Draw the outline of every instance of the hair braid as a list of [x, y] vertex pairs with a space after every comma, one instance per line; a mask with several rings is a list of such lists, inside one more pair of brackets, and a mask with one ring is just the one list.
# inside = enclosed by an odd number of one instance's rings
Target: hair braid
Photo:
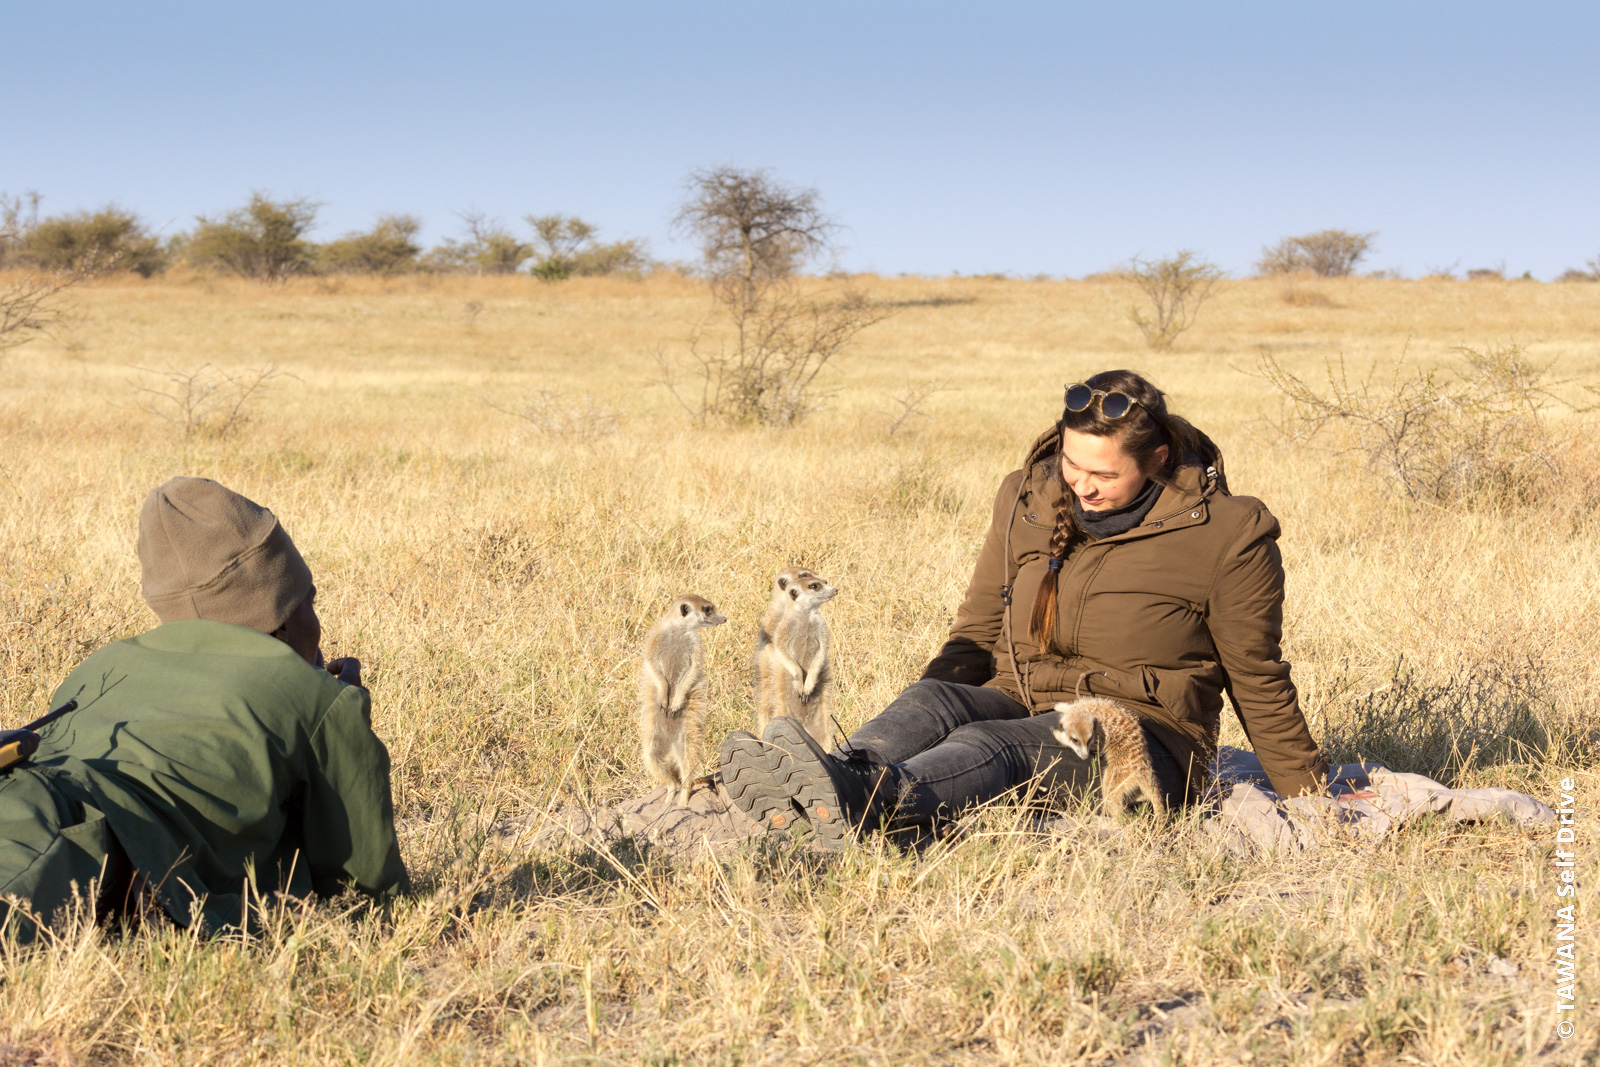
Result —
[[1044, 651], [1059, 651], [1055, 633], [1058, 616], [1059, 573], [1068, 551], [1083, 534], [1076, 520], [1072, 496], [1063, 483], [1061, 493], [1056, 502], [1056, 522], [1049, 544], [1050, 562], [1035, 595], [1029, 626], [1029, 634]]

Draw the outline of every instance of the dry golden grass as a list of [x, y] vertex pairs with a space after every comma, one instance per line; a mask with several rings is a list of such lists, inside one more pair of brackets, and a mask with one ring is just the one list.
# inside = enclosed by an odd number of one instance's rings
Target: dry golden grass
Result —
[[[1354, 458], [1286, 446], [1266, 428], [1278, 402], [1252, 368], [1261, 348], [1312, 377], [1327, 358], [1449, 364], [1454, 346], [1517, 342], [1581, 381], [1600, 382], [1600, 286], [1319, 279], [1315, 299], [1287, 299], [1281, 280], [1229, 284], [1170, 353], [1147, 353], [1125, 313], [1136, 294], [1126, 282], [871, 281], [899, 310], [828, 371], [829, 407], [785, 432], [694, 426], [654, 379], [654, 356], [708, 312], [694, 284], [667, 276], [643, 282], [461, 279], [299, 282], [278, 290], [202, 278], [107, 282], [82, 291], [72, 333], [11, 351], [0, 367], [0, 723], [29, 719], [70, 665], [104, 642], [148, 627], [133, 550], [137, 509], [147, 489], [176, 472], [213, 476], [275, 509], [317, 572], [328, 651], [362, 656], [392, 755], [403, 848], [420, 892], [385, 918], [339, 904], [282, 907], [261, 939], [198, 942], [180, 933], [68, 930], [55, 945], [0, 956], [0, 1041], [70, 1062], [1110, 1063], [1573, 1062], [1600, 1039], [1600, 1021], [1582, 1013], [1574, 1041], [1554, 1039], [1552, 832], [1424, 823], [1377, 845], [1246, 861], [1217, 851], [1188, 819], [1109, 841], [1088, 833], [1033, 839], [1012, 810], [996, 808], [969, 838], [912, 857], [875, 844], [831, 861], [777, 846], [672, 865], [639, 849], [532, 856], [490, 841], [487, 827], [565, 802], [614, 800], [643, 790], [629, 729], [634, 647], [663, 603], [685, 590], [713, 597], [733, 622], [708, 635], [715, 737], [750, 718], [745, 662], [771, 572], [792, 561], [811, 565], [843, 589], [829, 609], [846, 728], [881, 709], [937, 648], [964, 588], [998, 482], [1057, 411], [1061, 383], [1116, 365], [1143, 370], [1224, 447], [1234, 491], [1262, 497], [1282, 520], [1289, 581], [1287, 648], [1318, 736], [1341, 725], [1354, 696], [1387, 683], [1401, 657], [1426, 680], [1520, 669], [1536, 680], [1532, 714], [1551, 743], [1512, 762], [1475, 760], [1461, 780], [1523, 788], [1551, 801], [1563, 774], [1578, 778], [1582, 1006], [1600, 984], [1589, 920], [1599, 866], [1590, 843], [1600, 788], [1588, 759], [1600, 684], [1600, 530], [1579, 489], [1553, 477], [1548, 501], [1526, 508], [1408, 506]], [[285, 370], [251, 406], [242, 433], [186, 436], [136, 406], [135, 369], [193, 368]], [[555, 432], [501, 411], [543, 391], [616, 414], [616, 433]], [[941, 382], [918, 418], [888, 437], [897, 392]], [[1485, 973], [1490, 954], [1519, 963], [1515, 979]], [[1594, 434], [1593, 416], [1567, 415], [1560, 427]]]

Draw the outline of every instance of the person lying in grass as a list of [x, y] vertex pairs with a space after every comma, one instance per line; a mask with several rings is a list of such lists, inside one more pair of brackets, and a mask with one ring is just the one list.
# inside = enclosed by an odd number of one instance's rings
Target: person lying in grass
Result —
[[1286, 797], [1324, 790], [1327, 767], [1307, 726], [1280, 645], [1284, 591], [1278, 522], [1258, 499], [1229, 495], [1218, 448], [1190, 423], [1168, 410], [1164, 394], [1136, 373], [1116, 369], [1067, 386], [1061, 419], [1034, 443], [1022, 468], [1003, 479], [984, 545], [949, 639], [918, 680], [833, 752], [826, 752], [790, 719], [774, 720], [759, 738], [739, 730], [729, 735], [719, 753], [722, 782], [736, 806], [771, 829], [806, 820], [824, 846], [839, 848], [865, 829], [925, 826], [1023, 786], [1054, 797], [1092, 789], [1092, 763], [1058, 740], [1056, 703], [1090, 695], [1112, 699], [1135, 715], [1145, 736], [1155, 783], [1168, 811], [1199, 798], [1218, 739], [1223, 696], [1226, 692], [1277, 792]]
[[349, 886], [378, 899], [393, 896], [408, 886], [394, 828], [388, 751], [370, 727], [370, 701], [354, 657], [323, 663], [312, 573], [272, 512], [208, 479], [178, 477], [150, 492], [141, 511], [138, 543], [144, 596], [162, 625], [94, 652], [55, 691], [52, 707], [75, 699], [77, 708], [43, 728], [31, 758], [0, 773], [0, 926], [26, 941], [68, 913], [78, 894], [103, 917], [156, 905], [177, 923], [211, 932], [249, 925], [250, 905], [275, 893], [335, 895]]

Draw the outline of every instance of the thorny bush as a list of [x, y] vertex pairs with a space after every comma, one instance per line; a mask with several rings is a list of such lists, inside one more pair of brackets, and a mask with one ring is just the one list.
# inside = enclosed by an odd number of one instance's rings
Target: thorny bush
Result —
[[1488, 664], [1437, 679], [1422, 679], [1411, 666], [1397, 662], [1386, 684], [1357, 695], [1350, 684], [1338, 685], [1331, 699], [1321, 749], [1330, 762], [1370, 761], [1456, 785], [1475, 770], [1511, 763], [1545, 762], [1554, 748], [1569, 749], [1576, 739], [1565, 738], [1544, 695], [1550, 686], [1538, 664]]
[[1570, 440], [1551, 426], [1547, 415], [1553, 406], [1591, 410], [1565, 401], [1553, 391], [1571, 382], [1550, 380], [1550, 364], [1533, 363], [1518, 344], [1480, 350], [1457, 348], [1467, 364], [1461, 371], [1407, 366], [1403, 353], [1386, 380], [1380, 378], [1376, 362], [1363, 377], [1353, 377], [1343, 358], [1327, 363], [1325, 389], [1318, 389], [1288, 370], [1265, 348], [1257, 363], [1262, 374], [1287, 402], [1276, 428], [1293, 442], [1307, 441], [1330, 429], [1335, 451], [1362, 456], [1369, 467], [1408, 499], [1444, 504], [1470, 500], [1495, 504], [1528, 504], [1549, 496], [1552, 487], [1568, 475], [1562, 464]]
[[1136, 257], [1129, 264], [1125, 275], [1148, 297], [1152, 312], [1149, 318], [1137, 308], [1130, 308], [1129, 317], [1142, 333], [1149, 347], [1158, 350], [1170, 349], [1178, 337], [1193, 325], [1200, 307], [1212, 296], [1224, 272], [1190, 251], [1183, 250], [1170, 257], [1157, 260], [1146, 260]]
[[786, 426], [796, 423], [820, 406], [815, 384], [818, 374], [862, 331], [892, 313], [883, 304], [858, 291], [847, 289], [834, 294], [809, 295], [795, 282], [783, 281], [755, 286], [723, 304], [729, 330], [712, 339], [703, 324], [690, 338], [688, 361], [692, 383], [682, 383], [673, 361], [663, 352], [656, 353], [662, 382], [695, 420], [715, 418], [738, 424]]

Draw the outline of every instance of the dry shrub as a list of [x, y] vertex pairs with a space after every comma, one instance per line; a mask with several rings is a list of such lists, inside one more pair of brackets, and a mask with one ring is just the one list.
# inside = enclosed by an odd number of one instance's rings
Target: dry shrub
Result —
[[136, 405], [139, 409], [176, 428], [185, 436], [202, 435], [218, 438], [228, 437], [248, 421], [247, 408], [262, 395], [269, 383], [283, 375], [274, 365], [231, 373], [204, 362], [191, 370], [135, 368], [145, 377], [130, 380], [137, 398]]
[[71, 325], [72, 305], [65, 295], [67, 291], [100, 273], [117, 266], [119, 252], [91, 244], [77, 249], [75, 256], [43, 264], [25, 254], [29, 240], [41, 225], [37, 218], [38, 195], [22, 198], [0, 194], [0, 269], [16, 263], [29, 265], [28, 272], [0, 287], [0, 354], [41, 336], [51, 337]]
[[1371, 248], [1375, 232], [1360, 233], [1338, 229], [1329, 229], [1310, 234], [1283, 238], [1276, 246], [1266, 247], [1257, 263], [1258, 274], [1267, 275], [1309, 272], [1322, 277], [1342, 277], [1350, 274]]
[[72, 305], [64, 294], [87, 277], [84, 273], [73, 270], [61, 272], [32, 272], [0, 288], [0, 354], [41, 336], [52, 337], [71, 325]]
[[1372, 761], [1396, 770], [1422, 774], [1441, 782], [1460, 784], [1475, 771], [1510, 763], [1543, 763], [1554, 750], [1573, 757], [1572, 745], [1551, 743], [1562, 737], [1548, 697], [1550, 685], [1540, 665], [1530, 662], [1512, 666], [1493, 664], [1458, 671], [1435, 680], [1421, 678], [1414, 668], [1399, 662], [1384, 686], [1356, 695], [1347, 687], [1330, 699], [1320, 748], [1331, 762]]
[[1216, 286], [1223, 276], [1222, 270], [1188, 250], [1181, 250], [1171, 257], [1149, 261], [1136, 257], [1130, 262], [1125, 275], [1148, 297], [1154, 315], [1148, 318], [1137, 308], [1130, 309], [1129, 316], [1142, 333], [1149, 347], [1160, 350], [1169, 349], [1180, 335], [1192, 326], [1200, 307], [1214, 294]]
[[908, 382], [904, 388], [890, 398], [896, 409], [891, 414], [885, 429], [886, 436], [892, 436], [903, 430], [907, 430], [916, 420], [930, 417], [922, 408], [932, 396], [939, 392], [946, 391], [949, 387], [937, 381], [924, 381], [919, 383]]
[[1284, 367], [1268, 350], [1261, 355], [1257, 366], [1287, 402], [1277, 428], [1292, 441], [1306, 441], [1331, 429], [1335, 451], [1363, 456], [1370, 469], [1385, 476], [1384, 483], [1412, 500], [1448, 503], [1467, 500], [1504, 505], [1551, 499], [1553, 487], [1591, 475], [1566, 461], [1570, 438], [1551, 426], [1547, 411], [1557, 405], [1584, 410], [1563, 400], [1553, 391], [1570, 382], [1550, 380], [1550, 365], [1531, 362], [1520, 345], [1513, 344], [1480, 350], [1458, 348], [1467, 365], [1460, 371], [1407, 366], [1403, 353], [1384, 382], [1375, 362], [1364, 377], [1352, 378], [1343, 358], [1327, 363], [1325, 391], [1313, 387]]
[[1284, 303], [1294, 307], [1313, 308], [1336, 308], [1341, 306], [1325, 293], [1320, 290], [1291, 282], [1283, 289], [1281, 298]]
[[486, 396], [483, 402], [490, 407], [523, 420], [540, 436], [554, 440], [586, 442], [608, 436], [616, 432], [621, 424], [618, 413], [588, 393], [575, 400], [554, 391], [540, 389], [520, 399], [502, 401]]
[[713, 418], [732, 423], [781, 427], [795, 424], [821, 406], [816, 380], [821, 371], [864, 330], [888, 317], [890, 310], [864, 293], [848, 288], [821, 294], [809, 294], [800, 284], [786, 280], [764, 282], [759, 279], [750, 287], [730, 288], [721, 308], [727, 317], [726, 331], [710, 337], [707, 323], [698, 327], [689, 340], [687, 362], [689, 382], [683, 381], [683, 370], [664, 352], [657, 352], [660, 380], [695, 420]]

